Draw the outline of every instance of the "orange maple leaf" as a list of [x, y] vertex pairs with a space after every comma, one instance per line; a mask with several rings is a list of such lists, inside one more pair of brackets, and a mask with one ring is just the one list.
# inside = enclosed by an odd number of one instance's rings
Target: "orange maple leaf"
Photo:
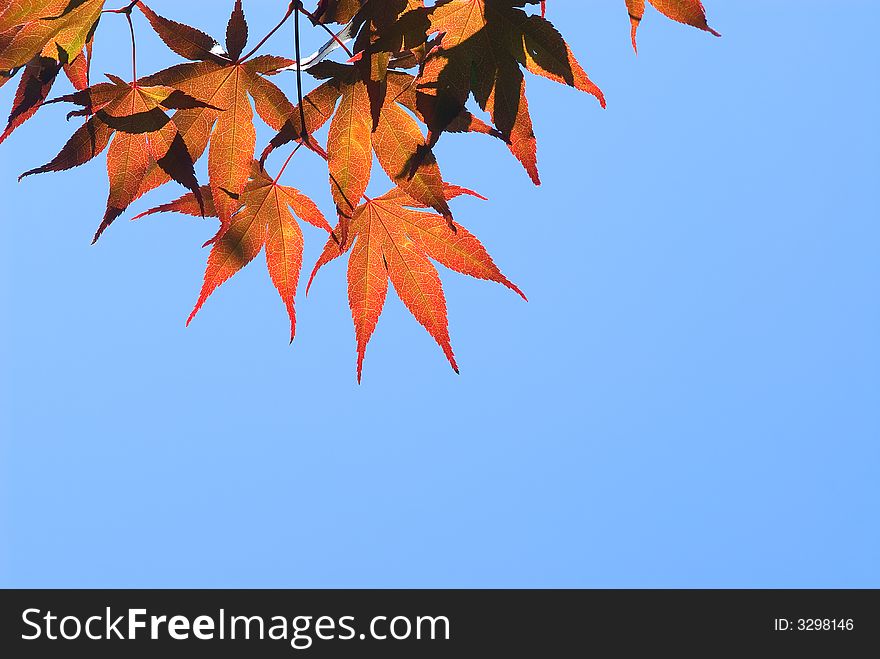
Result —
[[[227, 28], [226, 51], [218, 47], [211, 37], [195, 29], [160, 17], [140, 1], [138, 5], [164, 43], [172, 50], [183, 57], [194, 61], [174, 66], [144, 79], [143, 84], [169, 86], [202, 101], [207, 106], [218, 109], [215, 121], [207, 129], [208, 134], [198, 141], [210, 141], [208, 168], [213, 200], [224, 230], [231, 222], [233, 213], [238, 209], [237, 200], [247, 185], [255, 150], [256, 132], [253, 121], [252, 97], [258, 116], [278, 131], [293, 111], [293, 106], [280, 89], [264, 77], [290, 65], [293, 60], [266, 55], [249, 60], [251, 53], [241, 55], [247, 43], [248, 29], [240, 0], [236, 0]], [[205, 121], [195, 130], [204, 130]]]
[[19, 69], [23, 71], [5, 129], [0, 135], [0, 143], [4, 142], [15, 130], [34, 115], [48, 96], [62, 68], [75, 88], [82, 89], [88, 86], [89, 68], [94, 31], [99, 20], [104, 0], [92, 0], [72, 4], [69, 0], [13, 0], [0, 10], [0, 73], [0, 87], [11, 79]]
[[[331, 229], [328, 222], [312, 200], [293, 187], [281, 185], [254, 162], [251, 168], [250, 176], [228, 228], [219, 232], [209, 243], [212, 247], [200, 296], [187, 322], [191, 322], [214, 291], [248, 264], [265, 248], [268, 272], [287, 309], [291, 325], [290, 342], [294, 340], [296, 329], [295, 298], [302, 266], [304, 237], [295, 217], [330, 233]], [[161, 212], [175, 212], [193, 215], [200, 215], [200, 205], [194, 193], [188, 193], [177, 200], [142, 213], [133, 219]], [[206, 216], [218, 217], [210, 185], [201, 188]]]
[[51, 58], [63, 64], [70, 62], [83, 51], [100, 18], [105, 0], [8, 0], [8, 4], [0, 9], [0, 71], [11, 71], [22, 67], [38, 56]]
[[177, 90], [163, 86], [146, 86], [127, 82], [108, 74], [111, 83], [101, 83], [70, 95], [60, 97], [51, 102], [70, 101], [85, 108], [70, 115], [90, 115], [89, 119], [79, 128], [51, 162], [23, 174], [22, 178], [35, 174], [62, 171], [81, 165], [97, 156], [110, 144], [107, 165], [110, 189], [106, 212], [94, 237], [95, 242], [138, 196], [145, 177], [153, 166], [157, 166], [171, 179], [199, 194], [192, 158], [175, 124], [165, 113], [165, 109], [194, 108], [205, 104]]
[[[341, 235], [346, 236], [348, 223], [367, 188], [371, 177], [373, 154], [389, 177], [415, 199], [441, 213], [452, 226], [452, 213], [443, 192], [443, 179], [434, 154], [414, 119], [399, 107], [399, 94], [386, 99], [374, 131], [372, 124], [368, 89], [356, 66], [346, 66], [327, 62], [311, 71], [317, 76], [328, 75], [330, 79], [305, 98], [304, 103], [315, 121], [306, 120], [308, 132], [312, 133], [331, 118], [329, 131], [327, 157], [332, 193], [341, 222]], [[280, 133], [272, 140], [262, 156], [262, 161], [275, 149], [291, 141], [300, 141], [303, 134], [299, 113], [295, 112]]]
[[[431, 263], [432, 259], [455, 271], [477, 278], [501, 283], [525, 298], [522, 292], [502, 274], [478, 239], [459, 224], [452, 231], [443, 216], [423, 210], [425, 205], [412, 198], [403, 189], [397, 188], [380, 197], [367, 200], [354, 211], [347, 239], [340, 246], [336, 233], [330, 238], [313, 270], [307, 287], [308, 291], [320, 269], [346, 252], [351, 252], [348, 267], [348, 294], [357, 342], [357, 378], [361, 381], [366, 348], [374, 332], [385, 302], [389, 280], [402, 301], [440, 346], [454, 370], [459, 371], [452, 348], [448, 328], [446, 301], [438, 272]], [[467, 189], [446, 185], [445, 192], [448, 199], [464, 194], [480, 197]]]
[[[307, 132], [314, 132], [331, 119], [328, 140], [327, 158], [333, 198], [342, 222], [342, 236], [347, 232], [348, 221], [359, 204], [370, 182], [374, 152], [380, 165], [393, 182], [420, 203], [433, 208], [445, 217], [451, 228], [455, 224], [445, 196], [443, 178], [432, 148], [408, 110], [424, 121], [416, 101], [416, 77], [397, 71], [388, 71], [386, 77], [387, 94], [376, 125], [372, 126], [369, 91], [357, 68], [327, 62], [312, 70], [316, 76], [331, 76], [329, 80], [305, 97]], [[459, 109], [458, 115], [447, 127], [448, 132], [476, 132], [502, 137], [499, 133], [464, 109]], [[302, 130], [299, 112], [295, 111], [284, 127], [263, 152], [261, 163], [275, 149], [289, 142], [301, 141]]]

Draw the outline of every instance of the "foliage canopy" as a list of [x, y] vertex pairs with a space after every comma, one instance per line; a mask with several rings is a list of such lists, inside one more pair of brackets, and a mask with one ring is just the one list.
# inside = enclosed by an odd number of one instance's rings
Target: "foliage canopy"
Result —
[[[401, 300], [441, 347], [453, 368], [458, 371], [450, 340], [444, 292], [433, 261], [465, 275], [497, 282], [525, 297], [502, 273], [478, 239], [457, 222], [449, 203], [461, 195], [480, 195], [445, 181], [433, 149], [445, 132], [476, 133], [499, 141], [521, 163], [533, 183], [540, 184], [536, 141], [526, 93], [525, 71], [593, 95], [604, 108], [605, 99], [546, 15], [547, 2], [533, 0], [320, 0], [311, 11], [298, 0], [277, 0], [280, 23], [261, 40], [251, 39], [241, 0], [234, 1], [223, 43], [196, 28], [158, 14], [145, 2], [136, 1], [120, 8], [105, 8], [105, 0], [4, 0], [0, 6], [0, 85], [20, 77], [2, 142], [47, 103], [69, 103], [82, 122], [55, 158], [21, 176], [69, 170], [106, 152], [110, 196], [95, 241], [140, 197], [173, 181], [189, 190], [182, 197], [137, 216], [169, 211], [218, 219], [219, 227], [212, 241], [203, 288], [188, 323], [218, 287], [264, 251], [269, 274], [289, 314], [292, 342], [296, 327], [295, 300], [303, 263], [304, 238], [298, 220], [326, 231], [328, 240], [308, 282], [329, 262], [348, 254], [348, 294], [356, 336], [360, 380], [366, 348], [381, 315], [390, 282]], [[132, 45], [131, 82], [111, 73], [104, 82], [93, 82], [90, 67], [99, 21], [112, 14], [126, 18]], [[333, 228], [309, 196], [279, 181], [294, 154], [303, 147], [325, 163], [336, 214]], [[144, 77], [138, 75], [133, 12], [139, 12], [182, 63]], [[665, 16], [714, 34], [699, 0], [648, 0]], [[287, 58], [260, 52], [270, 36], [290, 22], [294, 29], [294, 47]], [[327, 44], [308, 58], [300, 53], [300, 23], [326, 32]], [[395, 185], [379, 198], [366, 197], [375, 162]], [[634, 42], [646, 8], [645, 0], [626, 0]], [[290, 150], [285, 163], [274, 176], [265, 169], [266, 158], [277, 149]], [[256, 117], [277, 132], [257, 156]], [[75, 91], [49, 100], [51, 89], [63, 70]], [[194, 164], [207, 153], [208, 180], [198, 184]], [[472, 99], [490, 120], [485, 122], [467, 108]], [[308, 73], [318, 83], [306, 94], [303, 76]], [[314, 134], [328, 124], [325, 145]], [[281, 86], [296, 93], [292, 100]]]

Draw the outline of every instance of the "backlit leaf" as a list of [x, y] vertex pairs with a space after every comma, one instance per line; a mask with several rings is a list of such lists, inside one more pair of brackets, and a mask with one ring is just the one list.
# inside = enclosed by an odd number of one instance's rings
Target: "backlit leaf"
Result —
[[[478, 278], [501, 283], [522, 296], [522, 292], [503, 275], [477, 238], [458, 224], [450, 228], [445, 217], [421, 210], [424, 206], [400, 189], [395, 189], [381, 197], [364, 202], [354, 213], [348, 237], [340, 248], [334, 236], [329, 239], [311, 275], [309, 288], [320, 269], [346, 252], [350, 252], [348, 268], [348, 294], [357, 344], [357, 374], [360, 382], [367, 346], [375, 330], [384, 305], [390, 281], [399, 297], [413, 315], [435, 340], [456, 372], [458, 368], [452, 349], [448, 328], [446, 301], [439, 275], [431, 263], [432, 259], [455, 271]], [[473, 193], [448, 185], [444, 191], [447, 198]]]
[[[329, 232], [331, 227], [313, 201], [294, 188], [278, 184], [256, 163], [252, 163], [250, 177], [228, 228], [219, 232], [213, 241], [201, 294], [186, 324], [191, 322], [214, 291], [254, 259], [265, 246], [268, 272], [288, 312], [291, 327], [290, 340], [294, 340], [296, 325], [295, 298], [302, 267], [303, 249], [303, 235], [296, 218]], [[189, 193], [177, 200], [142, 213], [140, 217], [162, 212], [177, 212], [196, 216], [200, 207], [195, 193]], [[205, 200], [205, 215], [217, 216], [211, 188], [206, 186], [200, 191]]]
[[[700, 0], [649, 0], [651, 5], [670, 19], [707, 31], [716, 36], [721, 35], [708, 25], [705, 10]], [[646, 0], [626, 0], [626, 5], [630, 16], [632, 27], [632, 38], [633, 48], [637, 51], [637, 31], [645, 12]]]

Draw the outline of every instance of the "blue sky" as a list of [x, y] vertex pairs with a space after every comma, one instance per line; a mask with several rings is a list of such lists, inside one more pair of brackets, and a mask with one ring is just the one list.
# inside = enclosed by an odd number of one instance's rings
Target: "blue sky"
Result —
[[[217, 292], [188, 330], [183, 324], [198, 293], [213, 223], [171, 215], [113, 226], [96, 247], [88, 245], [107, 199], [103, 161], [73, 171], [15, 182], [18, 174], [52, 158], [72, 130], [59, 106], [48, 108], [0, 147], [3, 238], [0, 252], [0, 586], [523, 587], [880, 586], [880, 289], [877, 110], [880, 93], [872, 44], [880, 9], [876, 2], [705, 2], [721, 40], [667, 21], [651, 10], [642, 26], [639, 57], [632, 54], [624, 1], [607, 2], [550, 2], [549, 13], [610, 102], [603, 112], [592, 98], [532, 77], [529, 84], [544, 185], [537, 190], [503, 147], [479, 136], [445, 136], [437, 152], [447, 180], [478, 189], [492, 201], [458, 201], [456, 217], [482, 239], [502, 268], [530, 297], [528, 305], [502, 287], [443, 272], [461, 376], [453, 375], [439, 349], [392, 295], [368, 353], [363, 386], [356, 385], [354, 341], [341, 261], [325, 269], [308, 299], [300, 298], [298, 339], [289, 348], [284, 308], [258, 262]], [[102, 22], [96, 70], [128, 75], [126, 25], [120, 16]], [[216, 2], [154, 2], [154, 9], [222, 35], [227, 15]], [[321, 162], [304, 153], [288, 168], [284, 181], [313, 195], [329, 216], [332, 207]], [[138, 16], [141, 71], [173, 62]], [[269, 2], [245, 1], [254, 36], [278, 20]], [[323, 244], [319, 231], [306, 227], [308, 266]], [[161, 190], [137, 204], [137, 211], [177, 196], [178, 190]], [[286, 30], [271, 50], [287, 55], [291, 36]], [[0, 106], [10, 106], [14, 84], [0, 89]]]

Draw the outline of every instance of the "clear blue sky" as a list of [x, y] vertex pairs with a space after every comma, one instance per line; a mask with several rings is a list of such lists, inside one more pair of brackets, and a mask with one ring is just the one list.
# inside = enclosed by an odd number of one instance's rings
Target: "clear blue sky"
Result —
[[[88, 245], [107, 199], [103, 160], [68, 173], [15, 181], [16, 175], [53, 157], [73, 129], [60, 106], [48, 108], [0, 148], [3, 239], [0, 243], [0, 586], [503, 586], [880, 586], [880, 218], [877, 201], [879, 88], [873, 44], [880, 8], [877, 2], [706, 1], [720, 39], [670, 23], [651, 10], [642, 27], [639, 58], [632, 55], [624, 0], [605, 2], [550, 2], [548, 10], [610, 102], [605, 112], [589, 97], [532, 77], [529, 84], [545, 185], [537, 190], [502, 146], [480, 137], [445, 136], [438, 153], [448, 180], [477, 189], [492, 200], [458, 202], [457, 218], [481, 237], [503, 269], [531, 297], [528, 305], [502, 287], [443, 272], [461, 377], [453, 375], [438, 348], [392, 295], [368, 354], [363, 386], [356, 386], [354, 342], [341, 261], [327, 268], [300, 309], [296, 345], [288, 348], [285, 312], [262, 266], [256, 263], [219, 291], [188, 330], [183, 326], [200, 286], [212, 223], [173, 215], [113, 226], [95, 248]], [[96, 69], [128, 76], [125, 20], [109, 15], [102, 24]], [[231, 3], [155, 1], [155, 9], [222, 34]], [[332, 209], [321, 162], [300, 153], [284, 179], [314, 196], [329, 215]], [[173, 61], [138, 17], [142, 71]], [[270, 27], [280, 13], [267, 2], [245, 1], [253, 36]], [[308, 266], [321, 248], [320, 232], [306, 227]], [[167, 188], [138, 203], [137, 211], [179, 195]], [[291, 35], [286, 31], [271, 50], [287, 55]], [[0, 105], [10, 106], [14, 84], [0, 89]]]

